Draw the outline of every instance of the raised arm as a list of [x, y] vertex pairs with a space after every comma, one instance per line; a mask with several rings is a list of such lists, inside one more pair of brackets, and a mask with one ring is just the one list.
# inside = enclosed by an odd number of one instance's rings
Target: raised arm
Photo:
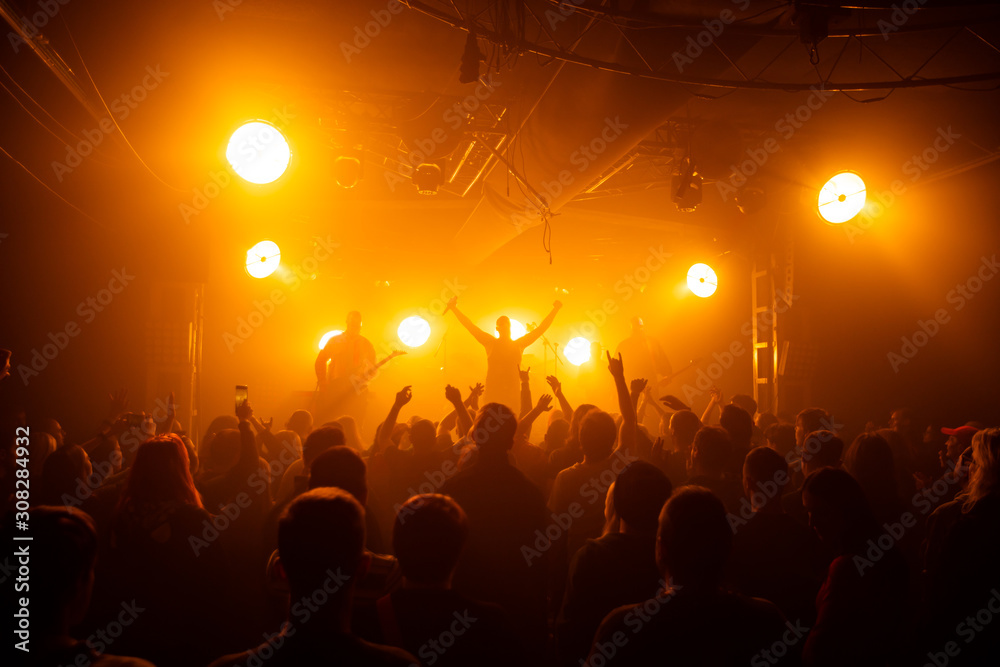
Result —
[[550, 312], [534, 330], [527, 333], [518, 340], [526, 347], [534, 342], [543, 335], [553, 322], [557, 313], [562, 307], [562, 303], [558, 300], [553, 303], [553, 308]]
[[391, 435], [397, 422], [399, 413], [402, 407], [410, 401], [412, 397], [411, 386], [406, 386], [396, 394], [395, 400], [385, 420], [379, 428], [378, 437], [372, 452], [373, 455], [383, 451], [391, 442]]
[[532, 403], [529, 379], [530, 366], [527, 370], [523, 371], [519, 367], [518, 371], [520, 380], [520, 409], [518, 417], [520, 419], [530, 412], [532, 408]]
[[529, 439], [534, 421], [543, 413], [552, 409], [551, 404], [552, 396], [548, 394], [543, 394], [539, 399], [537, 404], [520, 417], [518, 423], [515, 435], [515, 440], [521, 439], [525, 440]]
[[722, 403], [722, 391], [715, 387], [710, 388], [710, 400], [701, 417], [702, 424], [708, 426], [710, 423], [714, 409], [717, 408], [721, 411]]
[[457, 297], [452, 297], [448, 303], [448, 310], [452, 311], [458, 320], [473, 336], [480, 344], [487, 345], [493, 342], [495, 339], [475, 325], [468, 317], [457, 308]]
[[620, 432], [618, 449], [622, 449], [631, 452], [635, 452], [636, 430], [637, 424], [636, 413], [629, 394], [629, 389], [625, 379], [622, 359], [620, 353], [617, 359], [613, 358], [608, 350], [607, 354], [610, 371], [615, 381], [619, 402], [619, 407], [623, 418]]
[[460, 437], [464, 437], [472, 429], [472, 421], [467, 409], [462, 400], [460, 390], [448, 384], [445, 389], [445, 395], [447, 400], [453, 404], [457, 418]]
[[563, 418], [567, 421], [572, 421], [573, 413], [573, 409], [563, 393], [560, 381], [554, 376], [548, 376], [546, 379], [552, 389], [553, 393], [560, 405], [560, 409], [563, 414]]

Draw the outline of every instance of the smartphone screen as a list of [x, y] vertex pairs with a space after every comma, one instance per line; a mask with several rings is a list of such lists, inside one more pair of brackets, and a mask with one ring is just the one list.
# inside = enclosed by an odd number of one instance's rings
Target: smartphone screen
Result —
[[248, 399], [248, 387], [244, 385], [237, 385], [235, 391], [235, 401], [237, 409], [241, 405]]

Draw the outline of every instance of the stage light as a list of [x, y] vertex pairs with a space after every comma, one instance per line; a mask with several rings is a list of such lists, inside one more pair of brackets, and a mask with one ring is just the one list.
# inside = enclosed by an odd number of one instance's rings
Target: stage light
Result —
[[563, 353], [567, 360], [577, 367], [591, 359], [591, 342], [587, 339], [583, 337], [575, 337], [568, 342], [564, 348]]
[[419, 316], [410, 316], [403, 320], [400, 324], [397, 330], [397, 334], [401, 342], [407, 346], [413, 348], [419, 347], [428, 341], [431, 331], [431, 326], [425, 319]]
[[702, 262], [691, 266], [687, 274], [687, 284], [692, 293], [699, 297], [706, 298], [714, 294], [717, 288], [717, 277], [715, 271], [710, 267]]
[[866, 187], [864, 181], [856, 174], [852, 172], [842, 172], [833, 176], [822, 188], [818, 197], [818, 212], [823, 219], [831, 223], [839, 224], [852, 219], [860, 213], [866, 203]]
[[256, 120], [245, 123], [234, 132], [227, 147], [226, 158], [237, 175], [249, 182], [256, 184], [267, 184], [275, 181], [286, 171], [291, 157], [291, 151], [285, 138], [276, 127], [266, 121]]
[[686, 158], [681, 165], [681, 172], [672, 176], [671, 188], [672, 200], [679, 212], [692, 213], [702, 201], [702, 192], [703, 178], [695, 171], [693, 163], [690, 159]]
[[343, 330], [336, 329], [328, 332], [323, 335], [320, 340], [319, 345], [319, 349], [322, 350], [325, 348], [330, 339], [343, 333]]
[[258, 243], [247, 251], [246, 260], [246, 272], [252, 277], [260, 279], [271, 275], [278, 267], [280, 263], [280, 249], [274, 242], [266, 240]]
[[334, 160], [333, 167], [333, 173], [334, 179], [339, 186], [345, 189], [350, 189], [356, 186], [360, 180], [362, 175], [362, 171], [361, 162], [359, 158], [352, 156], [339, 156]]
[[471, 29], [468, 34], [461, 61], [459, 82], [464, 84], [473, 82], [478, 80], [480, 76], [480, 61], [483, 60], [483, 55], [478, 46], [478, 42], [474, 32]]
[[443, 174], [440, 166], [433, 163], [423, 163], [418, 166], [413, 174], [412, 181], [417, 188], [418, 193], [424, 195], [436, 195], [440, 187], [443, 183]]

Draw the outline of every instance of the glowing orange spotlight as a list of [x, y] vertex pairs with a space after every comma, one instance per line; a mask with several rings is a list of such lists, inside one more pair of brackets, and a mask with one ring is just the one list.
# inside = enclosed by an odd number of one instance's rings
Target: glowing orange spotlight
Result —
[[864, 182], [856, 173], [846, 171], [834, 175], [823, 187], [818, 196], [818, 211], [821, 217], [828, 222], [835, 224], [839, 224], [852, 219], [860, 213], [866, 203], [866, 187]]
[[280, 263], [280, 249], [274, 242], [266, 240], [258, 243], [247, 251], [245, 268], [247, 273], [252, 277], [260, 279], [271, 275], [278, 267]]
[[717, 276], [714, 270], [706, 264], [702, 263], [692, 265], [687, 274], [687, 285], [691, 292], [700, 297], [706, 298], [714, 294], [717, 289]]
[[291, 158], [291, 150], [285, 138], [276, 127], [266, 121], [256, 120], [245, 123], [235, 131], [229, 141], [226, 153], [227, 160], [238, 176], [251, 183], [264, 184], [274, 182], [285, 173]]

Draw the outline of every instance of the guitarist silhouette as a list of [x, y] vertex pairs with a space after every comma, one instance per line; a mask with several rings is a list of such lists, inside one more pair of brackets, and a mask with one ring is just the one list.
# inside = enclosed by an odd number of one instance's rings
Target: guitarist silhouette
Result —
[[331, 338], [316, 359], [315, 368], [317, 379], [316, 422], [320, 423], [342, 415], [351, 415], [358, 423], [359, 427], [363, 424], [368, 398], [367, 384], [375, 375], [377, 368], [391, 359], [406, 352], [395, 351], [384, 359], [376, 363], [375, 349], [371, 342], [360, 334], [362, 319], [358, 310], [347, 314], [346, 330], [341, 334]]

